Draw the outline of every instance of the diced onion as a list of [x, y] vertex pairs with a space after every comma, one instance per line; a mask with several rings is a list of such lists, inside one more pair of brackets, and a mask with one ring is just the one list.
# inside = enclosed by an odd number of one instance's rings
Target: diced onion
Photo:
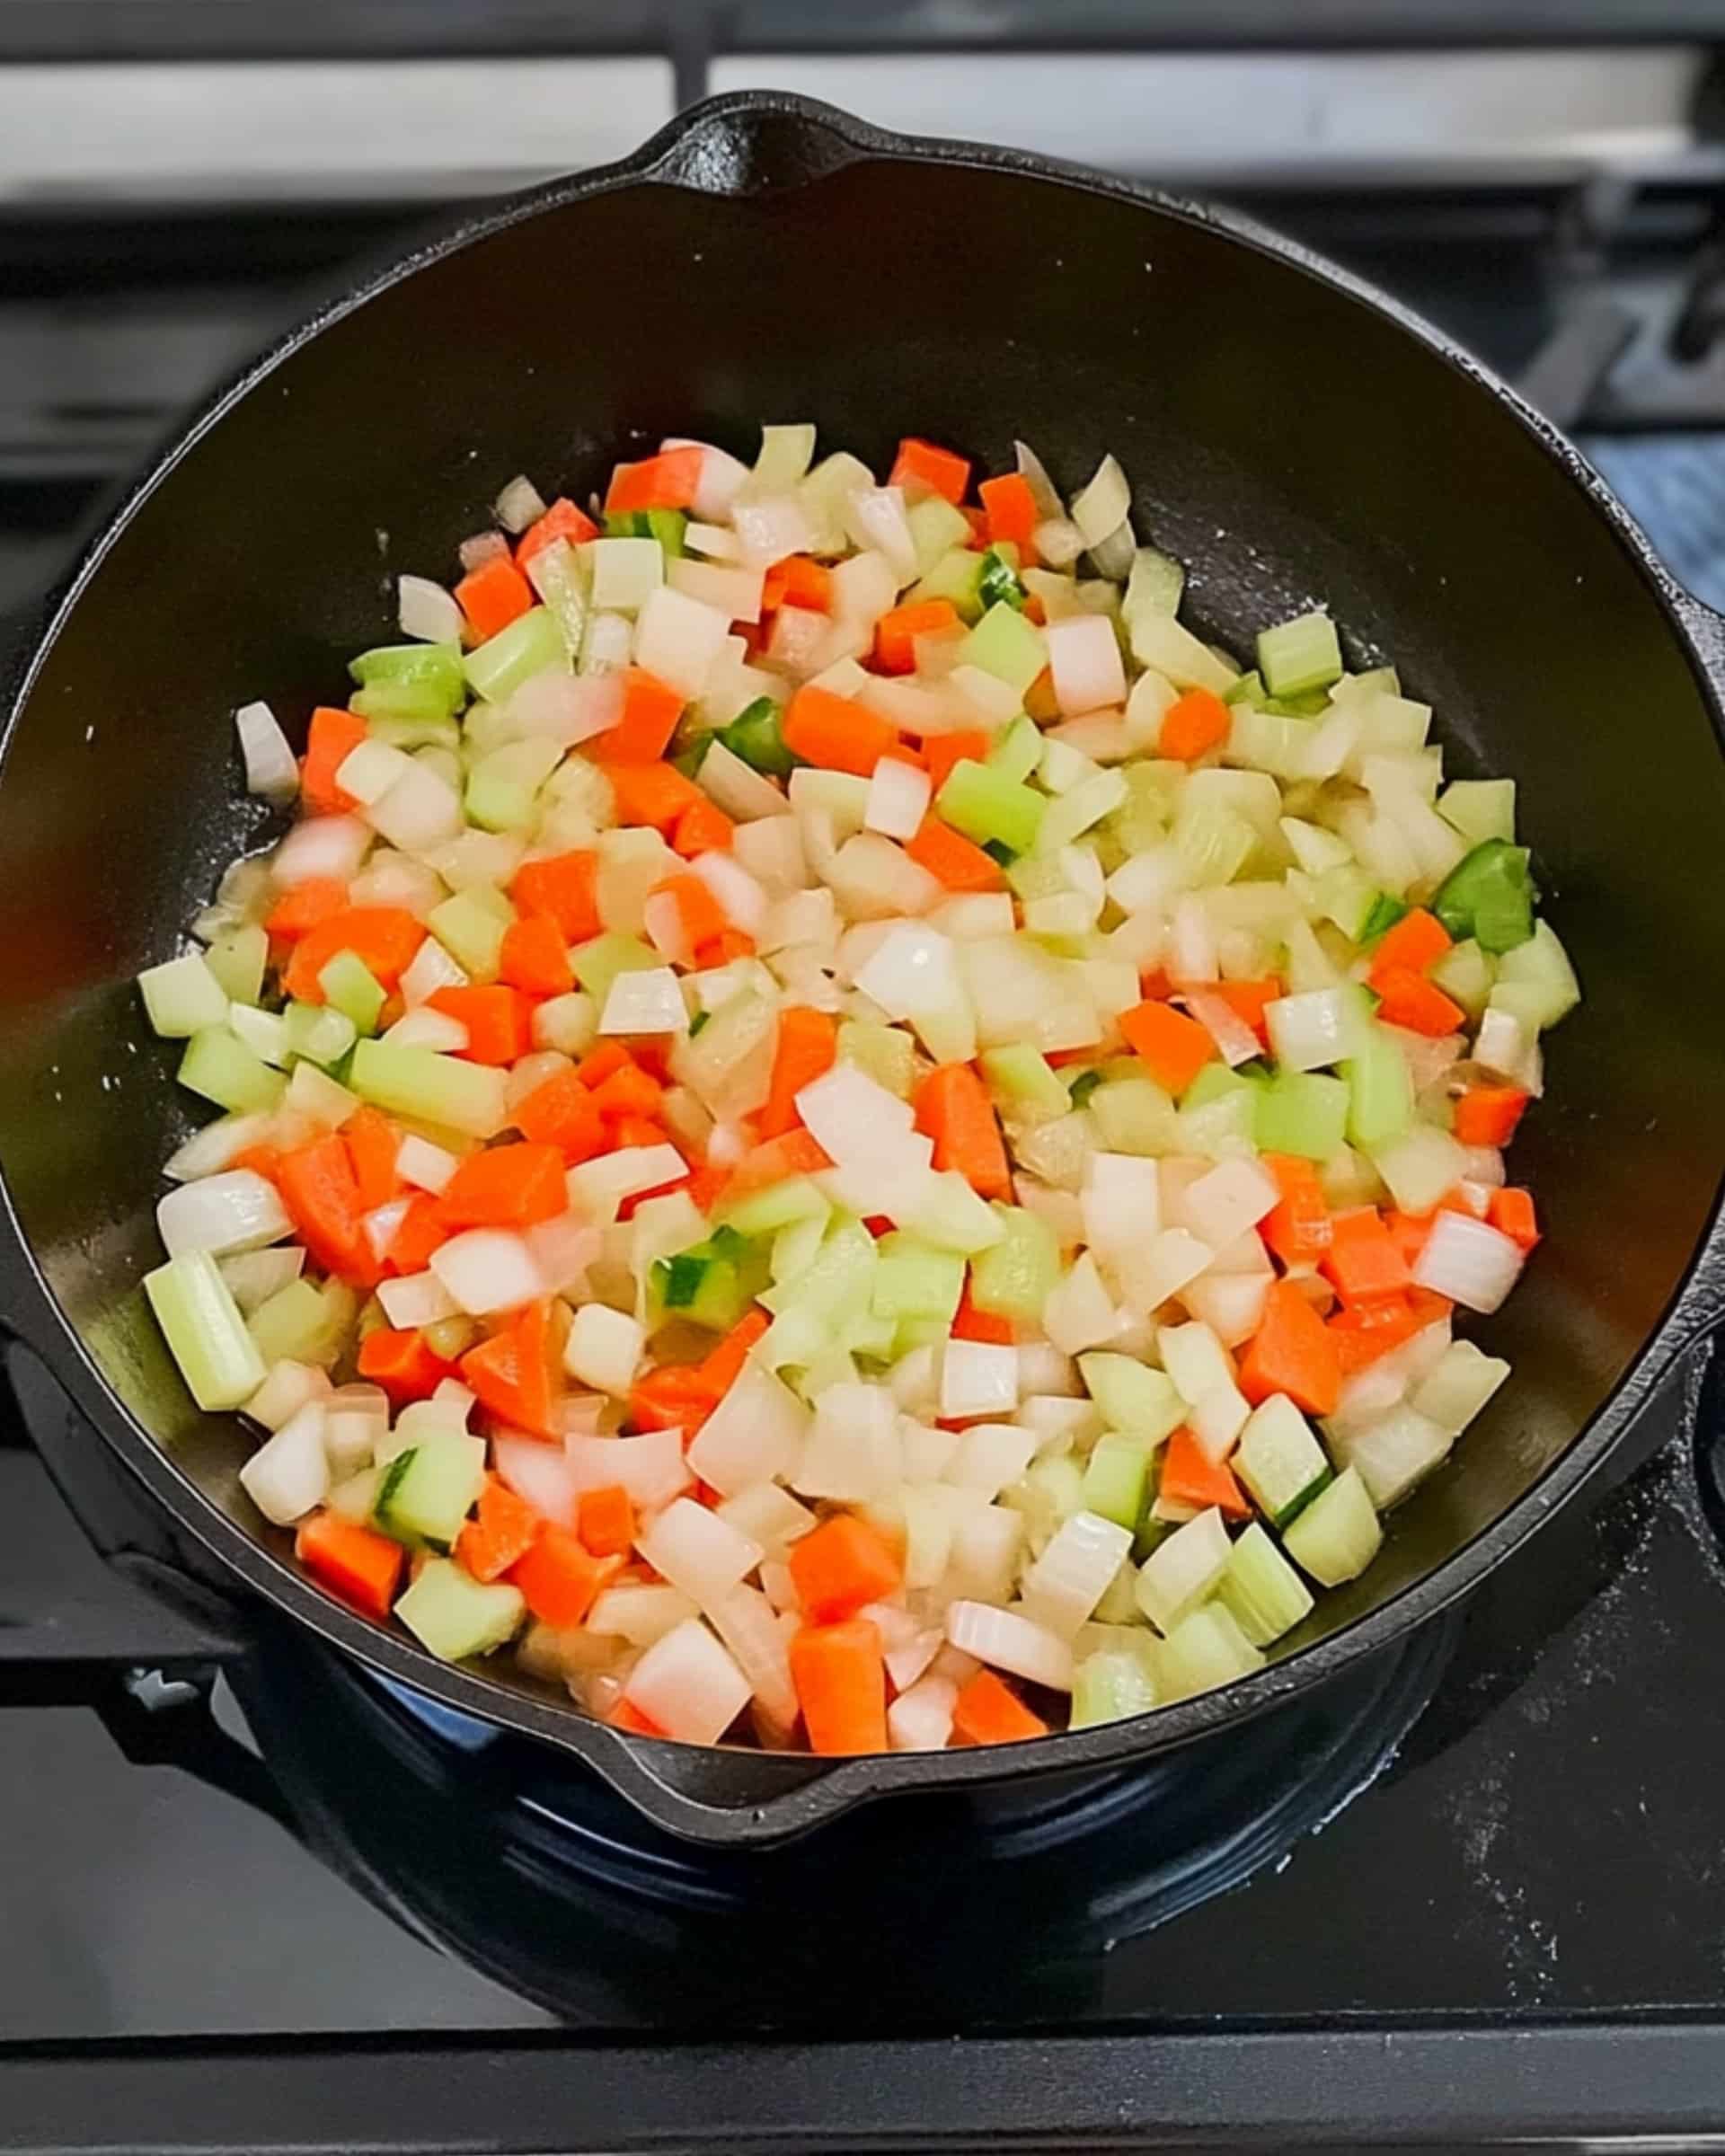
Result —
[[235, 726], [244, 765], [248, 792], [275, 801], [291, 800], [299, 790], [299, 772], [294, 754], [269, 704], [255, 701], [239, 708], [235, 714]]
[[573, 1526], [579, 1489], [562, 1449], [537, 1439], [498, 1430], [491, 1438], [491, 1460], [501, 1482], [546, 1518], [562, 1525]]
[[1092, 1512], [1079, 1511], [1065, 1520], [1025, 1576], [1022, 1589], [1027, 1614], [1066, 1640], [1088, 1620], [1132, 1550], [1133, 1532]]
[[689, 1467], [705, 1482], [727, 1497], [792, 1473], [799, 1461], [810, 1423], [809, 1412], [777, 1376], [756, 1364], [747, 1365], [693, 1440], [688, 1450]]
[[417, 575], [404, 574], [398, 578], [398, 623], [402, 636], [429, 642], [461, 644], [464, 636], [464, 618], [456, 598], [441, 585]]
[[307, 1402], [242, 1465], [238, 1479], [260, 1511], [276, 1525], [289, 1526], [322, 1504], [330, 1488], [330, 1468], [324, 1445], [324, 1407], [315, 1400]]
[[164, 1196], [157, 1205], [157, 1230], [171, 1259], [195, 1250], [219, 1256], [263, 1247], [291, 1233], [293, 1224], [272, 1182], [250, 1170], [233, 1170], [190, 1181]]
[[[354, 876], [371, 842], [371, 830], [355, 816], [341, 814], [313, 817], [296, 825], [282, 840], [270, 863], [273, 881], [284, 890], [314, 879], [329, 879], [345, 884]], [[459, 802], [456, 801], [456, 814], [459, 819]]]
[[621, 972], [615, 977], [608, 992], [598, 1026], [601, 1035], [632, 1035], [677, 1033], [686, 1031], [689, 1021], [678, 976], [669, 967]]
[[1124, 472], [1116, 457], [1106, 454], [1091, 481], [1072, 499], [1070, 516], [1090, 550], [1119, 528], [1130, 513], [1130, 490]]
[[931, 782], [927, 773], [897, 757], [883, 757], [877, 764], [871, 780], [868, 802], [864, 817], [865, 829], [896, 839], [907, 840], [916, 835], [931, 799]]
[[648, 1648], [625, 1681], [624, 1698], [667, 1735], [690, 1744], [716, 1745], [752, 1696], [748, 1681], [721, 1641], [696, 1618], [683, 1622]]
[[504, 486], [493, 505], [494, 512], [504, 529], [513, 534], [521, 534], [546, 514], [547, 506], [538, 490], [526, 476], [518, 473]]
[[760, 1545], [702, 1505], [686, 1498], [678, 1498], [637, 1536], [636, 1548], [653, 1569], [703, 1606], [736, 1586], [760, 1563], [765, 1553]]
[[450, 1238], [430, 1255], [430, 1267], [459, 1310], [473, 1316], [515, 1308], [538, 1298], [545, 1289], [523, 1238], [501, 1229], [473, 1229]]
[[1523, 1266], [1523, 1252], [1512, 1240], [1484, 1222], [1446, 1209], [1436, 1214], [1431, 1230], [1411, 1270], [1415, 1283], [1483, 1315], [1497, 1311], [1513, 1287]]
[[565, 1438], [565, 1453], [570, 1476], [577, 1492], [615, 1486], [624, 1488], [639, 1507], [650, 1510], [665, 1505], [692, 1485], [694, 1478], [685, 1461], [683, 1433], [675, 1427], [628, 1436], [607, 1436], [577, 1434]]
[[1072, 1690], [1073, 1659], [1069, 1644], [1046, 1627], [1015, 1613], [977, 1601], [961, 1599], [952, 1603], [947, 1611], [946, 1633], [950, 1643], [976, 1659], [1053, 1690]]

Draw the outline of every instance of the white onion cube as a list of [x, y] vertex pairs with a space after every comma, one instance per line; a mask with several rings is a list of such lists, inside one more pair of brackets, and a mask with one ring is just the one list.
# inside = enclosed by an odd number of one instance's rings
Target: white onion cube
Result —
[[644, 1329], [634, 1318], [598, 1303], [588, 1303], [574, 1312], [564, 1352], [566, 1371], [583, 1383], [618, 1398], [628, 1394], [645, 1347]]
[[624, 1695], [637, 1710], [668, 1736], [690, 1744], [715, 1745], [750, 1700], [750, 1684], [727, 1649], [699, 1619], [688, 1619], [648, 1648], [625, 1682]]

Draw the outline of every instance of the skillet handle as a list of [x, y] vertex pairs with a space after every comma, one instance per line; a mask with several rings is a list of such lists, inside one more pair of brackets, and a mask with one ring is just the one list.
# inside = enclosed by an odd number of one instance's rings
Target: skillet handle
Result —
[[805, 184], [861, 160], [905, 153], [905, 142], [822, 102], [786, 93], [746, 91], [720, 94], [690, 108], [650, 140], [628, 168], [631, 177], [664, 182], [716, 195], [736, 197], [761, 194]]
[[571, 1735], [568, 1748], [576, 1752], [625, 1799], [659, 1828], [680, 1840], [719, 1850], [743, 1851], [764, 1848], [792, 1840], [872, 1799], [880, 1793], [882, 1760], [862, 1757], [826, 1767], [804, 1755], [712, 1749], [659, 1740], [628, 1737], [598, 1723], [582, 1723]]

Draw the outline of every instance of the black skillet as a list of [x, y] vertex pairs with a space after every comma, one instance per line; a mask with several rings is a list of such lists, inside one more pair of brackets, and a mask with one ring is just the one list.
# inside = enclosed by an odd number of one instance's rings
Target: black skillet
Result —
[[[770, 1842], [877, 1795], [1124, 1763], [1192, 1742], [1318, 1684], [1429, 1618], [1489, 1572], [1605, 1458], [1676, 1355], [1725, 1311], [1725, 1237], [1721, 1231], [1725, 773], [1719, 735], [1725, 623], [1672, 585], [1624, 513], [1572, 448], [1461, 349], [1352, 278], [1234, 219], [1020, 155], [886, 136], [825, 106], [748, 93], [699, 106], [625, 163], [513, 199], [387, 270], [299, 329], [210, 404], [140, 483], [84, 559], [16, 689], [0, 776], [0, 1288], [5, 1316], [178, 1527], [209, 1577], [245, 1588], [370, 1666], [581, 1756], [664, 1827], [712, 1843]], [[1548, 1094], [1517, 1149], [1547, 1230], [1526, 1285], [1480, 1335], [1516, 1374], [1446, 1469], [1398, 1513], [1384, 1553], [1362, 1580], [1330, 1596], [1264, 1673], [1142, 1719], [1007, 1750], [823, 1762], [625, 1739], [498, 1665], [453, 1668], [343, 1609], [301, 1577], [237, 1488], [242, 1434], [190, 1406], [136, 1285], [155, 1261], [158, 1162], [188, 1125], [171, 1054], [146, 1035], [130, 977], [169, 954], [227, 859], [273, 833], [240, 790], [230, 713], [257, 695], [298, 719], [340, 690], [344, 654], [390, 635], [395, 572], [443, 573], [502, 481], [519, 469], [579, 496], [636, 444], [686, 431], [750, 454], [760, 420], [796, 418], [882, 468], [904, 431], [950, 442], [998, 471], [1022, 437], [1073, 486], [1111, 448], [1135, 482], [1137, 526], [1190, 564], [1190, 618], [1227, 644], [1318, 598], [1339, 617], [1356, 663], [1390, 653], [1438, 718], [1452, 769], [1519, 779], [1524, 827], [1588, 998], [1553, 1041]]]

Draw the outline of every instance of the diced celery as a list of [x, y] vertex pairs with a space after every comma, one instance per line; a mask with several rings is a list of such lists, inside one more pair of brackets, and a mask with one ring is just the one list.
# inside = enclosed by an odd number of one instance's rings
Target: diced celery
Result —
[[609, 931], [571, 951], [571, 964], [582, 990], [591, 996], [602, 1012], [613, 983], [621, 973], [653, 969], [665, 963], [660, 956], [636, 937]]
[[1059, 1246], [1051, 1228], [1040, 1215], [995, 1200], [993, 1209], [1007, 1232], [1001, 1241], [977, 1253], [971, 1262], [971, 1300], [979, 1311], [1023, 1322], [1039, 1322], [1046, 1297], [1054, 1288], [1060, 1276]]
[[970, 624], [978, 622], [984, 609], [980, 588], [984, 570], [983, 555], [967, 546], [956, 546], [942, 553], [924, 573], [908, 596], [915, 601], [945, 599], [953, 605], [960, 619]]
[[232, 1003], [252, 1006], [259, 1004], [268, 959], [269, 936], [261, 923], [253, 923], [227, 932], [215, 940], [206, 955], [208, 968]]
[[542, 605], [532, 608], [465, 656], [465, 678], [476, 694], [492, 702], [502, 702], [533, 676], [548, 668], [566, 667], [566, 653], [558, 623], [549, 609]]
[[1579, 985], [1561, 941], [1544, 921], [1535, 923], [1530, 938], [1505, 953], [1499, 963], [1493, 1002], [1499, 989], [1515, 989], [1514, 1009], [1523, 1019], [1532, 1017], [1541, 1030], [1554, 1025], [1579, 1003]]
[[[1066, 1086], [1040, 1053], [1027, 1044], [1014, 1044], [983, 1050], [979, 1058], [982, 1071], [997, 1101], [1020, 1113], [1033, 1111], [1045, 1115], [1065, 1115], [1072, 1104]], [[843, 1031], [841, 1028], [841, 1056], [843, 1052]]]
[[1230, 1464], [1261, 1511], [1279, 1531], [1288, 1525], [1331, 1480], [1331, 1465], [1317, 1438], [1297, 1408], [1283, 1394], [1273, 1394], [1254, 1410], [1244, 1426]]
[[207, 1029], [222, 1028], [227, 1015], [228, 995], [203, 952], [192, 952], [146, 970], [137, 978], [152, 1029], [162, 1038], [188, 1038]]
[[1342, 676], [1342, 661], [1334, 623], [1325, 614], [1311, 612], [1260, 632], [1257, 641], [1258, 667], [1272, 697], [1294, 697], [1310, 690], [1325, 688]]
[[1142, 611], [1173, 615], [1177, 614], [1185, 583], [1185, 570], [1179, 561], [1155, 549], [1146, 546], [1137, 548], [1128, 579], [1122, 605], [1128, 620]]
[[1368, 1150], [1371, 1161], [1400, 1210], [1415, 1215], [1429, 1213], [1468, 1171], [1466, 1154], [1452, 1135], [1429, 1122], [1415, 1121], [1398, 1136]]
[[1405, 1133], [1413, 1118], [1413, 1089], [1407, 1060], [1398, 1043], [1379, 1025], [1367, 1025], [1353, 1056], [1343, 1067], [1349, 1092], [1346, 1135], [1349, 1142], [1365, 1149], [1382, 1145]]
[[1447, 876], [1431, 902], [1431, 908], [1455, 940], [1473, 936], [1484, 950], [1495, 954], [1508, 953], [1533, 933], [1533, 906], [1536, 895], [1530, 871], [1528, 851], [1500, 838], [1490, 838], [1474, 846]]
[[1483, 1012], [1498, 974], [1498, 962], [1471, 937], [1454, 944], [1429, 968], [1429, 977], [1456, 1002], [1476, 1021]]
[[685, 511], [668, 508], [606, 512], [603, 529], [607, 538], [645, 538], [657, 542], [666, 561], [679, 558], [686, 552], [686, 536], [688, 519]]
[[533, 1020], [534, 1042], [536, 1048], [552, 1050], [579, 1057], [591, 1047], [597, 1036], [598, 1010], [590, 995], [578, 991], [549, 998], [535, 1008]]
[[1010, 542], [1004, 542], [985, 550], [982, 554], [982, 570], [978, 583], [978, 596], [985, 608], [998, 603], [1004, 603], [1022, 612], [1029, 596], [1017, 572], [1017, 550]]
[[729, 724], [717, 731], [716, 739], [756, 773], [783, 777], [797, 766], [798, 759], [783, 740], [781, 705], [765, 694], [754, 700]]
[[1322, 1162], [1332, 1156], [1345, 1142], [1350, 1099], [1349, 1086], [1340, 1079], [1313, 1073], [1282, 1073], [1256, 1090], [1253, 1135], [1260, 1150], [1289, 1153]]
[[464, 701], [466, 690], [461, 650], [455, 643], [410, 643], [370, 649], [349, 662], [349, 676], [366, 692], [382, 686], [411, 686], [447, 715], [453, 715]]
[[429, 1429], [389, 1462], [376, 1500], [375, 1521], [379, 1529], [412, 1547], [427, 1546], [446, 1552], [454, 1546], [467, 1514], [485, 1485], [485, 1440], [459, 1431]]
[[1314, 1608], [1314, 1599], [1305, 1585], [1260, 1523], [1252, 1522], [1234, 1543], [1216, 1594], [1234, 1618], [1245, 1637], [1257, 1648], [1267, 1648], [1303, 1620]]
[[870, 1020], [845, 1020], [838, 1028], [837, 1059], [859, 1068], [886, 1090], [903, 1099], [909, 1097], [914, 1082], [916, 1052], [914, 1040], [902, 1028]]
[[587, 579], [574, 545], [562, 537], [537, 550], [526, 571], [535, 589], [556, 620], [567, 658], [572, 663], [580, 652], [588, 613]]
[[441, 902], [427, 915], [427, 927], [475, 982], [485, 983], [496, 979], [503, 938], [515, 915], [508, 902], [488, 886], [475, 884]]
[[254, 1310], [247, 1321], [249, 1333], [262, 1361], [270, 1366], [285, 1358], [322, 1367], [334, 1357], [329, 1337], [330, 1312], [320, 1289], [303, 1277], [288, 1284]]
[[1315, 897], [1322, 915], [1351, 941], [1366, 941], [1376, 906], [1383, 897], [1368, 872], [1349, 863], [1324, 871], [1315, 879]]
[[1232, 706], [1245, 705], [1261, 708], [1267, 694], [1261, 675], [1255, 667], [1238, 676], [1225, 694], [1225, 701]]
[[349, 709], [367, 720], [371, 738], [385, 746], [408, 750], [427, 746], [457, 748], [461, 738], [459, 728], [440, 689], [431, 683], [385, 680], [354, 692], [349, 700]]
[[225, 1025], [215, 1025], [194, 1033], [188, 1041], [175, 1075], [181, 1085], [234, 1114], [272, 1109], [280, 1099], [286, 1083], [280, 1073], [270, 1067]]
[[1511, 1374], [1508, 1361], [1485, 1355], [1470, 1340], [1455, 1340], [1411, 1394], [1411, 1405], [1453, 1439], [1463, 1433]]
[[827, 1199], [808, 1177], [792, 1177], [751, 1194], [731, 1206], [723, 1208], [727, 1221], [743, 1235], [753, 1237], [771, 1234], [796, 1222], [812, 1217], [825, 1224], [832, 1210]]
[[1075, 1666], [1068, 1727], [1078, 1729], [1125, 1719], [1151, 1711], [1158, 1703], [1158, 1690], [1147, 1658], [1129, 1652], [1103, 1650], [1086, 1657]]
[[986, 768], [1008, 780], [1026, 781], [1036, 770], [1043, 754], [1043, 739], [1034, 721], [1022, 714], [997, 736], [987, 755]]
[[1220, 1581], [1232, 1549], [1220, 1513], [1212, 1507], [1176, 1528], [1150, 1552], [1140, 1569], [1135, 1590], [1140, 1609], [1165, 1637], [1182, 1618], [1208, 1597]]
[[1152, 1158], [1177, 1152], [1181, 1139], [1179, 1114], [1171, 1097], [1157, 1082], [1146, 1077], [1136, 1076], [1100, 1083], [1089, 1096], [1088, 1108], [1105, 1149]]
[[1232, 1095], [1251, 1090], [1254, 1082], [1261, 1084], [1265, 1082], [1261, 1076], [1256, 1078], [1217, 1061], [1213, 1061], [1203, 1066], [1181, 1097], [1181, 1107], [1187, 1110], [1199, 1110]]
[[936, 808], [944, 819], [979, 845], [996, 842], [1016, 853], [1027, 853], [1035, 844], [1038, 830], [1048, 805], [1047, 798], [1028, 786], [969, 758], [960, 759], [953, 767], [937, 796]]
[[540, 788], [561, 758], [556, 744], [540, 738], [506, 742], [483, 756], [469, 772], [464, 794], [465, 809], [469, 821], [491, 832], [526, 831], [535, 821]]
[[1493, 838], [1513, 843], [1515, 835], [1516, 781], [1509, 779], [1453, 782], [1436, 800], [1437, 812], [1473, 845]]
[[1186, 1408], [1164, 1372], [1154, 1370], [1125, 1355], [1110, 1352], [1093, 1352], [1079, 1356], [1079, 1369], [1087, 1390], [1110, 1427], [1152, 1446], [1160, 1443], [1182, 1421]]
[[956, 1312], [964, 1289], [965, 1260], [960, 1255], [933, 1247], [911, 1235], [895, 1232], [880, 1239], [871, 1291], [871, 1310], [876, 1315], [897, 1319], [909, 1317], [939, 1320], [949, 1323]]
[[343, 950], [321, 969], [318, 978], [330, 1007], [345, 1015], [359, 1033], [373, 1034], [388, 994], [368, 968], [354, 951]]
[[1136, 1528], [1145, 1507], [1150, 1457], [1148, 1445], [1135, 1437], [1110, 1434], [1098, 1440], [1088, 1457], [1083, 1486], [1083, 1507], [1130, 1530]]
[[358, 1031], [354, 1021], [346, 1012], [332, 1003], [314, 1004], [290, 1002], [283, 1012], [283, 1044], [289, 1057], [307, 1061], [324, 1069], [333, 1068], [352, 1049]]
[[1340, 1585], [1363, 1572], [1381, 1547], [1382, 1528], [1358, 1471], [1349, 1467], [1319, 1494], [1283, 1533], [1287, 1552], [1313, 1577], [1327, 1587]]
[[361, 1039], [355, 1048], [348, 1081], [358, 1096], [390, 1111], [476, 1137], [490, 1137], [503, 1127], [507, 1114], [507, 1074], [501, 1069], [464, 1061], [420, 1047], [407, 1047], [385, 1041]]
[[971, 529], [960, 510], [942, 496], [933, 495], [907, 509], [907, 517], [919, 574], [926, 578], [936, 563], [951, 550], [968, 547]]
[[1021, 696], [1048, 664], [1047, 642], [1040, 631], [1008, 603], [1000, 600], [987, 609], [958, 649], [958, 663], [975, 666], [1001, 680]]
[[521, 1590], [503, 1583], [482, 1585], [452, 1560], [433, 1557], [394, 1605], [397, 1616], [432, 1654], [452, 1662], [491, 1652], [512, 1639], [526, 1613]]
[[1048, 803], [1046, 811], [1039, 823], [1035, 842], [1039, 853], [1052, 854], [1123, 808], [1129, 800], [1126, 776], [1120, 770], [1099, 770]]
[[237, 1409], [256, 1392], [267, 1374], [267, 1366], [211, 1254], [200, 1250], [183, 1253], [145, 1276], [145, 1292], [169, 1348], [199, 1407], [211, 1412]]
[[[655, 1263], [650, 1271], [655, 1292], [664, 1311], [713, 1330], [727, 1330], [736, 1323], [768, 1280], [767, 1257], [764, 1246], [750, 1241], [730, 1225], [721, 1225], [703, 1241]], [[818, 1231], [818, 1221], [799, 1224]]]
[[1224, 1685], [1263, 1667], [1265, 1656], [1251, 1643], [1226, 1606], [1214, 1603], [1195, 1610], [1176, 1624], [1163, 1641], [1160, 1666], [1170, 1700], [1190, 1697]]

